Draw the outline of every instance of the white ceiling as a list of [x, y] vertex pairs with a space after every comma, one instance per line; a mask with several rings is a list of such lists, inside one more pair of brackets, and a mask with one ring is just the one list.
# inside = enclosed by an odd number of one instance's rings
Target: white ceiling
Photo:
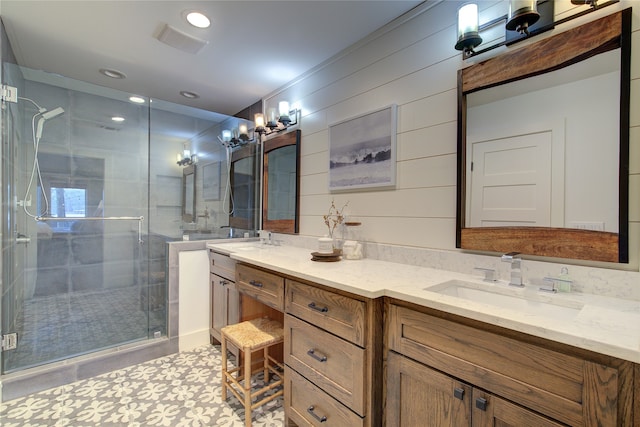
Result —
[[[383, 0], [332, 1], [328, 0], [268, 1], [216, 1], [161, 0], [113, 1], [0, 0], [0, 12], [19, 65], [133, 93], [230, 115], [238, 112], [335, 55], [416, 6], [423, 1]], [[192, 36], [209, 41], [197, 54], [187, 53], [163, 43], [154, 38], [166, 23]], [[183, 11], [194, 9], [205, 13], [213, 20], [210, 29], [200, 29], [190, 26], [183, 17]], [[98, 73], [101, 68], [115, 69], [127, 75], [125, 80], [113, 80]], [[178, 94], [183, 90], [199, 93], [200, 99], [188, 100]]]

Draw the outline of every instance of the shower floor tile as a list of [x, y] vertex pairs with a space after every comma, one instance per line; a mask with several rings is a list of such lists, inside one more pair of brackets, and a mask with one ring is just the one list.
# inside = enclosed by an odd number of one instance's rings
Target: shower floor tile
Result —
[[[100, 426], [176, 426], [244, 426], [244, 408], [236, 398], [231, 396], [224, 402], [221, 398], [221, 354], [218, 346], [207, 345], [193, 350], [164, 357], [85, 380], [55, 388], [0, 404], [0, 423], [3, 427]], [[279, 427], [284, 425], [283, 399], [280, 397], [253, 411], [253, 425], [257, 427]], [[262, 386], [262, 380], [258, 374], [255, 386]], [[277, 388], [270, 393], [278, 392]]]
[[[96, 291], [85, 291], [31, 298], [25, 302], [23, 314], [19, 316], [15, 331], [18, 335], [18, 348], [4, 353], [5, 372], [10, 372], [17, 369], [34, 366], [138, 340], [146, 339], [149, 335], [147, 312], [140, 308], [140, 288], [135, 286]], [[151, 317], [157, 314], [164, 316], [163, 312], [150, 312]]]

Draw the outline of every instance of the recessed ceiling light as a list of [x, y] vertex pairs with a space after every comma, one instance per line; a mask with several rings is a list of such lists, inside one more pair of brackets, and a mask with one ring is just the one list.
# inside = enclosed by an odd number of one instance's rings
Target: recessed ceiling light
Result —
[[137, 96], [132, 96], [128, 98], [131, 102], [140, 104], [145, 103], [145, 99], [141, 97]]
[[127, 78], [125, 74], [119, 71], [112, 69], [100, 69], [99, 72], [104, 75], [111, 78], [118, 79], [122, 79]]
[[186, 18], [189, 23], [194, 26], [198, 28], [208, 28], [210, 25], [210, 20], [207, 16], [200, 12], [195, 11], [191, 11], [186, 13]]
[[115, 116], [111, 118], [112, 121], [117, 122], [124, 122], [125, 120], [125, 118], [120, 116]]
[[196, 99], [200, 97], [197, 93], [189, 91], [180, 91], [180, 94], [184, 97], [190, 99]]

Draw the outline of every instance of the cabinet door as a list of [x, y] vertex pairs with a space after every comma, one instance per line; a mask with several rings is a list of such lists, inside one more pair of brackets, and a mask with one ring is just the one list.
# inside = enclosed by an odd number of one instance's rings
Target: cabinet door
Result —
[[399, 427], [434, 426], [471, 427], [471, 400], [472, 390], [470, 386], [455, 380], [428, 367], [393, 352], [389, 352], [387, 374], [387, 406], [386, 425]]
[[217, 339], [219, 339], [220, 329], [229, 324], [234, 324], [239, 322], [239, 295], [234, 282], [219, 276], [212, 274], [211, 277], [212, 299], [212, 327], [217, 334]]
[[516, 405], [510, 402], [480, 390], [474, 388], [473, 393], [473, 406], [472, 411], [473, 427], [560, 427], [564, 425], [550, 420], [535, 413], [527, 409]]

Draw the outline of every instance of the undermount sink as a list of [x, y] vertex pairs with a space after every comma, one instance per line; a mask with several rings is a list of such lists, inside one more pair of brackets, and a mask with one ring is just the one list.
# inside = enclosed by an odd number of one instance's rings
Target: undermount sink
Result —
[[510, 288], [505, 284], [494, 284], [469, 282], [461, 280], [450, 280], [437, 285], [425, 288], [425, 290], [466, 300], [490, 305], [494, 307], [518, 311], [522, 314], [532, 315], [568, 320], [575, 318], [584, 306], [580, 303], [555, 299], [553, 295], [538, 295], [530, 292], [525, 295], [524, 289]]

